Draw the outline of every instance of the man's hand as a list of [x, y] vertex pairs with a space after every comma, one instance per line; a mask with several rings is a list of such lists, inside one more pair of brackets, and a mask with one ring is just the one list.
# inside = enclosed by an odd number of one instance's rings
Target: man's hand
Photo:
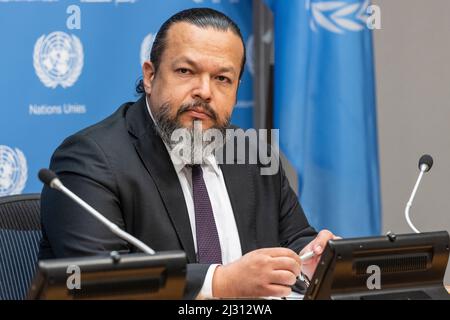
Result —
[[214, 274], [212, 286], [213, 290], [213, 296], [218, 298], [235, 297], [288, 296], [291, 292], [291, 286], [295, 284], [297, 276], [300, 274], [301, 268], [300, 257], [293, 251], [286, 248], [269, 248], [265, 249], [261, 249], [250, 252], [235, 262], [227, 265], [217, 267]]
[[315, 255], [310, 259], [302, 262], [302, 272], [311, 279], [315, 271], [320, 259], [326, 245], [329, 240], [334, 240], [341, 239], [341, 237], [336, 236], [328, 230], [323, 230], [319, 232], [316, 238], [303, 248], [299, 255], [302, 255], [308, 252], [313, 251]]

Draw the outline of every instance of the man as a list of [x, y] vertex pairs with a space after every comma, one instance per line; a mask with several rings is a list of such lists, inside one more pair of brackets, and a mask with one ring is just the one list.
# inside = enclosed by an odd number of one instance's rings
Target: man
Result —
[[[157, 251], [168, 250], [185, 250], [188, 260], [186, 298], [195, 298], [199, 293], [204, 297], [288, 296], [301, 271], [308, 276], [312, 275], [327, 241], [335, 236], [326, 230], [318, 234], [309, 224], [282, 170], [273, 175], [261, 175], [258, 164], [217, 163], [214, 156], [203, 157], [200, 165], [193, 163], [191, 156], [179, 157], [174, 151], [173, 134], [178, 128], [193, 131], [194, 123], [200, 122], [203, 130], [215, 129], [222, 132], [228, 127], [245, 61], [245, 47], [240, 31], [234, 22], [221, 13], [210, 9], [189, 9], [176, 14], [163, 24], [154, 42], [150, 60], [143, 64], [143, 80], [139, 87], [144, 96], [136, 102], [124, 104], [109, 118], [66, 139], [53, 155], [50, 166], [59, 176], [63, 183], [112, 221]], [[48, 188], [43, 189], [41, 206], [44, 237], [41, 244], [40, 258], [96, 255], [111, 251], [132, 252], [136, 250], [117, 237], [64, 196]], [[313, 250], [317, 256], [302, 265], [298, 254]]]

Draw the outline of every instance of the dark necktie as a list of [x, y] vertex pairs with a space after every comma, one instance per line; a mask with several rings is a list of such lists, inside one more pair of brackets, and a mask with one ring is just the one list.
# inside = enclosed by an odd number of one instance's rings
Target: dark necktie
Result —
[[198, 263], [205, 264], [222, 264], [221, 249], [217, 230], [210, 200], [206, 186], [203, 177], [203, 172], [200, 165], [194, 165], [192, 168], [192, 182], [196, 229], [197, 249]]

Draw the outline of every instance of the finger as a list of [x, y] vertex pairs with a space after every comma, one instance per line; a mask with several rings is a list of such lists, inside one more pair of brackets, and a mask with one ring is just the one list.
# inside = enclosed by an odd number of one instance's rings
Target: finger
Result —
[[313, 242], [313, 250], [316, 255], [321, 255], [326, 245], [329, 240], [334, 238], [334, 236], [330, 231], [326, 230], [321, 230], [323, 231], [320, 231], [316, 238]]
[[277, 271], [272, 271], [269, 278], [270, 283], [273, 284], [288, 286], [291, 286], [295, 284], [297, 280], [297, 276], [292, 273], [293, 272], [282, 270], [275, 270]]
[[292, 290], [290, 286], [279, 285], [275, 284], [271, 284], [267, 286], [267, 291], [266, 289], [264, 295], [278, 297], [285, 297], [289, 296], [292, 292]]
[[279, 257], [288, 257], [293, 259], [299, 263], [300, 264], [301, 263], [298, 254], [296, 254], [293, 250], [286, 248], [267, 248], [265, 249], [261, 249], [262, 253], [269, 255], [274, 258]]
[[301, 264], [299, 263], [295, 260], [289, 257], [276, 257], [278, 258], [273, 258], [272, 262], [272, 266], [273, 270], [283, 270], [291, 272], [294, 276], [298, 276], [300, 274], [301, 270]]

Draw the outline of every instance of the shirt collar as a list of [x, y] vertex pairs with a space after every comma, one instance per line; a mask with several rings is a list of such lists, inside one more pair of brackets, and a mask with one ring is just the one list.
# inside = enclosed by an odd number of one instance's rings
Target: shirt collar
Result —
[[[184, 159], [180, 157], [175, 153], [171, 152], [171, 150], [165, 142], [163, 141], [166, 148], [168, 152], [175, 169], [176, 173], [179, 174], [188, 164], [185, 159]], [[220, 174], [220, 170], [216, 159], [213, 154], [210, 154], [209, 156], [205, 158], [202, 167], [203, 169], [206, 165], [208, 168], [212, 168], [214, 172], [218, 175]], [[146, 95], [145, 99], [148, 112], [156, 127], [158, 125], [152, 113], [150, 106], [148, 102], [147, 96]]]

